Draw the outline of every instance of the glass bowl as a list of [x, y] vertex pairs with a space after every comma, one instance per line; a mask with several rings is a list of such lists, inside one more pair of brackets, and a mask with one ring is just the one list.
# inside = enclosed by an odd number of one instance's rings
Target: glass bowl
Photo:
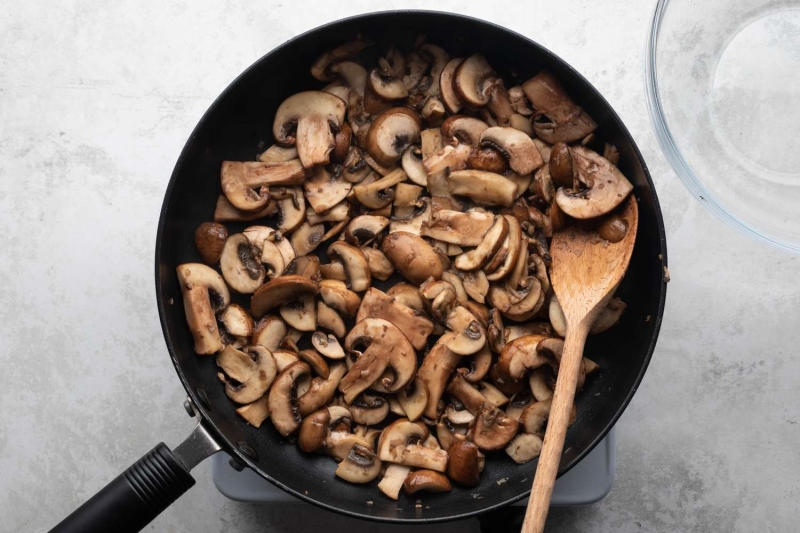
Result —
[[800, 0], [658, 0], [646, 48], [645, 79], [648, 109], [659, 143], [669, 162], [689, 190], [710, 211], [741, 232], [757, 240], [794, 253], [800, 253], [800, 90]]

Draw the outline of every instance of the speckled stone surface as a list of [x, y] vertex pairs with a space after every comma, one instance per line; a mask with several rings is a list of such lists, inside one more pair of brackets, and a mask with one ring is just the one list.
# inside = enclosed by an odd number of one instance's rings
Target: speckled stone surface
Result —
[[[0, 6], [0, 363], [0, 532], [45, 532], [159, 440], [176, 446], [193, 427], [181, 406], [184, 395], [168, 357], [157, 318], [153, 282], [153, 256], [158, 214], [171, 169], [189, 133], [212, 100], [241, 70], [287, 38], [342, 16], [386, 8], [433, 7], [429, 2], [283, 2], [6, 0]], [[800, 285], [797, 281], [800, 259], [756, 245], [716, 220], [688, 195], [659, 152], [648, 121], [642, 87], [643, 49], [653, 1], [492, 2], [486, 3], [441, 0], [434, 7], [485, 18], [532, 37], [574, 65], [607, 97], [638, 141], [656, 183], [667, 227], [672, 280], [659, 345], [641, 388], [619, 423], [617, 483], [608, 497], [592, 507], [553, 510], [548, 523], [552, 532], [707, 532], [796, 531], [800, 518], [800, 387]], [[207, 463], [194, 471], [198, 485], [148, 527], [148, 531], [189, 532], [320, 531], [371, 531], [375, 526], [312, 508], [261, 506], [231, 502], [214, 490]], [[415, 529], [433, 532], [477, 531], [475, 521]]]

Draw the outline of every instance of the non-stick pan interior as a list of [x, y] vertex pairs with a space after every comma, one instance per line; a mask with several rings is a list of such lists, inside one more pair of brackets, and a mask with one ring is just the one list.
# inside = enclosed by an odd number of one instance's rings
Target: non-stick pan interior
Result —
[[[463, 517], [514, 501], [529, 493], [537, 461], [518, 467], [501, 451], [490, 456], [479, 487], [469, 489], [454, 487], [453, 492], [431, 495], [419, 494], [392, 502], [379, 492], [374, 484], [352, 485], [334, 477], [335, 463], [330, 458], [301, 453], [293, 442], [279, 436], [268, 421], [258, 430], [239, 418], [217, 379], [214, 358], [194, 355], [192, 338], [187, 327], [174, 268], [180, 263], [199, 261], [193, 245], [193, 231], [202, 222], [211, 220], [219, 190], [219, 168], [222, 160], [251, 160], [272, 142], [271, 129], [274, 112], [283, 99], [296, 92], [322, 86], [309, 75], [309, 66], [320, 53], [360, 34], [375, 41], [372, 54], [394, 43], [407, 51], [419, 33], [445, 48], [454, 58], [481, 51], [509, 86], [526, 80], [545, 68], [555, 73], [573, 97], [600, 124], [599, 133], [621, 151], [621, 170], [633, 182], [640, 209], [639, 235], [629, 271], [617, 294], [629, 305], [619, 325], [590, 339], [585, 353], [603, 367], [601, 374], [590, 379], [578, 398], [578, 418], [567, 434], [561, 474], [575, 464], [605, 435], [623, 411], [641, 379], [654, 348], [662, 314], [666, 288], [663, 277], [666, 254], [662, 220], [653, 186], [641, 157], [627, 131], [605, 101], [581, 76], [552, 54], [526, 38], [485, 22], [450, 14], [403, 11], [365, 15], [333, 23], [304, 34], [266, 55], [231, 84], [206, 114], [190, 138], [176, 166], [164, 204], [158, 236], [156, 267], [158, 300], [165, 337], [177, 369], [189, 393], [234, 453], [269, 479], [293, 493], [328, 508], [360, 517], [396, 521], [434, 521]], [[251, 462], [236, 446], [243, 441], [257, 453], [257, 459]], [[230, 224], [231, 233], [243, 229], [245, 225]]]

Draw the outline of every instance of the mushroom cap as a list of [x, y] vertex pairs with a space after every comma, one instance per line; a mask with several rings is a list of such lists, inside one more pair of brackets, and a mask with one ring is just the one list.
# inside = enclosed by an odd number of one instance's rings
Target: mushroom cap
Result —
[[545, 71], [522, 84], [522, 89], [536, 110], [551, 119], [552, 123], [533, 123], [535, 134], [552, 145], [560, 141], [571, 142], [583, 138], [596, 129], [597, 125], [587, 113], [573, 102], [556, 78], [550, 73]]
[[450, 194], [464, 196], [469, 198], [480, 205], [495, 206], [499, 205], [509, 207], [516, 198], [516, 184], [499, 174], [479, 170], [469, 169], [451, 172], [447, 179], [447, 187]]
[[296, 384], [299, 379], [310, 374], [311, 370], [307, 363], [298, 361], [287, 366], [275, 379], [269, 392], [268, 400], [271, 420], [277, 431], [284, 436], [288, 436], [300, 427], [302, 420], [299, 411], [296, 393]]
[[462, 485], [469, 487], [473, 487], [478, 485], [480, 476], [479, 457], [479, 449], [473, 442], [466, 440], [457, 440], [447, 450], [449, 457], [447, 475], [454, 481]]
[[371, 248], [366, 246], [362, 246], [362, 251], [367, 259], [371, 275], [375, 279], [382, 281], [388, 280], [394, 272], [394, 267], [382, 251], [376, 248]]
[[484, 130], [480, 137], [480, 145], [494, 148], [501, 152], [506, 158], [510, 167], [513, 171], [523, 175], [529, 174], [539, 167], [543, 165], [543, 159], [530, 136], [516, 129], [509, 127], [491, 127]]
[[556, 194], [556, 202], [562, 211], [573, 218], [582, 219], [594, 218], [608, 213], [620, 205], [633, 189], [632, 185], [618, 169], [602, 156], [591, 150], [581, 147], [572, 147], [571, 151], [574, 167], [581, 181], [587, 185], [588, 189], [581, 191], [568, 191], [564, 189], [559, 189]]
[[256, 318], [260, 318], [272, 309], [295, 300], [305, 294], [315, 294], [319, 293], [319, 285], [314, 281], [306, 277], [298, 275], [285, 275], [274, 279], [261, 286], [254, 294], [251, 300], [251, 313]]
[[362, 251], [357, 247], [346, 243], [342, 241], [337, 241], [330, 245], [327, 251], [329, 258], [339, 258], [344, 265], [347, 276], [347, 285], [349, 289], [356, 292], [360, 292], [369, 288], [371, 284], [371, 275], [368, 262]]
[[489, 103], [489, 98], [484, 89], [484, 84], [488, 78], [495, 76], [495, 72], [489, 64], [483, 54], [477, 53], [469, 57], [462, 62], [455, 71], [453, 82], [454, 89], [460, 100], [464, 102], [469, 106], [475, 108], [482, 107]]
[[508, 416], [501, 410], [487, 403], [482, 407], [480, 411], [476, 416], [472, 429], [473, 431], [473, 441], [481, 450], [488, 451], [496, 450], [504, 447], [516, 436], [519, 425], [518, 421]]
[[480, 119], [464, 115], [454, 115], [449, 117], [442, 123], [441, 128], [443, 138], [449, 140], [455, 138], [460, 143], [468, 144], [471, 147], [477, 147], [481, 141], [481, 136], [490, 126]]
[[433, 323], [429, 320], [412, 309], [396, 301], [394, 297], [390, 296], [376, 288], [372, 287], [364, 295], [355, 320], [359, 322], [367, 318], [381, 318], [393, 324], [403, 333], [415, 349], [420, 350], [425, 347], [428, 337], [433, 331]]
[[540, 310], [544, 303], [545, 296], [540, 283], [535, 277], [530, 276], [522, 281], [520, 289], [512, 289], [504, 284], [492, 283], [487, 296], [490, 303], [506, 317], [520, 322], [528, 320]]
[[404, 482], [403, 487], [406, 493], [411, 494], [421, 491], [431, 492], [435, 493], [440, 492], [447, 492], [452, 490], [451, 484], [446, 476], [438, 472], [431, 470], [422, 469], [410, 472], [407, 476]]
[[302, 451], [309, 453], [319, 450], [324, 446], [329, 429], [329, 424], [331, 420], [329, 409], [325, 408], [317, 411], [305, 417], [301, 424], [299, 432], [298, 445]]
[[391, 101], [403, 99], [407, 97], [409, 93], [403, 82], [401, 77], [396, 76], [392, 73], [387, 74], [379, 67], [375, 67], [370, 71], [368, 79], [370, 88], [376, 96], [383, 100]]
[[446, 322], [447, 327], [457, 335], [447, 346], [449, 350], [462, 356], [473, 355], [484, 347], [486, 343], [486, 332], [484, 328], [471, 312], [461, 305], [455, 307], [448, 316]]
[[212, 354], [223, 348], [216, 319], [215, 312], [224, 309], [230, 303], [230, 294], [228, 288], [223, 279], [216, 271], [207, 266], [200, 263], [186, 263], [179, 265], [176, 269], [179, 283], [183, 297], [184, 309], [188, 325], [195, 342], [195, 353], [202, 355]]
[[343, 123], [347, 105], [343, 100], [331, 94], [320, 91], [304, 91], [285, 99], [276, 112], [273, 124], [273, 134], [277, 142], [284, 145], [297, 145], [298, 155], [304, 167], [308, 168], [329, 162], [329, 154], [334, 146], [334, 138], [330, 128], [336, 129]]
[[213, 266], [218, 263], [226, 240], [229, 234], [227, 229], [224, 225], [214, 222], [204, 222], [198, 226], [195, 232], [195, 246], [203, 262], [208, 265]]
[[441, 278], [444, 267], [442, 259], [424, 239], [411, 233], [403, 231], [397, 231], [385, 236], [382, 245], [382, 250], [398, 271], [409, 281], [418, 285], [430, 277], [437, 279]]
[[361, 65], [354, 61], [342, 61], [333, 65], [329, 68], [330, 72], [339, 75], [350, 89], [357, 95], [359, 99], [363, 99], [366, 87], [368, 75], [367, 70]]
[[396, 107], [384, 111], [374, 119], [367, 135], [367, 148], [371, 156], [382, 165], [392, 165], [399, 159], [407, 148], [419, 140], [421, 125], [420, 116], [408, 108]]

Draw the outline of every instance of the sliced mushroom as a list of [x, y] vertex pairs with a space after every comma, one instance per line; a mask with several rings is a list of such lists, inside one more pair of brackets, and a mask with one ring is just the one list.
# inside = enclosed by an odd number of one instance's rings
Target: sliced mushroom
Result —
[[245, 294], [253, 293], [263, 284], [265, 276], [265, 270], [258, 257], [256, 257], [248, 239], [244, 234], [240, 233], [230, 236], [226, 241], [220, 260], [220, 266], [223, 276], [230, 287], [238, 292]]
[[333, 429], [339, 426], [343, 426], [349, 431], [352, 417], [348, 408], [341, 406], [330, 406], [321, 409], [305, 417], [301, 424], [299, 432], [298, 445], [302, 451], [310, 453], [320, 450], [325, 446], [326, 440]]
[[306, 199], [316, 213], [322, 213], [335, 206], [347, 197], [352, 187], [352, 183], [345, 180], [341, 171], [331, 173], [324, 166], [314, 167], [310, 177], [303, 182]]
[[[377, 318], [368, 318], [356, 323], [345, 339], [345, 349], [351, 353], [359, 348], [364, 349], [338, 387], [349, 404], [361, 393], [374, 384], [381, 385], [382, 392], [397, 392], [406, 386], [413, 378], [416, 371], [416, 355], [413, 348], [403, 333], [388, 321]], [[387, 368], [392, 372], [390, 376], [383, 375]]]
[[537, 401], [542, 401], [551, 399], [553, 397], [554, 391], [550, 383], [550, 377], [548, 374], [549, 371], [547, 367], [539, 367], [531, 372], [529, 380], [529, 386], [534, 399]]
[[[330, 365], [328, 374], [318, 373], [318, 377], [314, 377], [311, 381], [308, 391], [300, 395], [298, 390], [298, 409], [301, 416], [305, 416], [315, 411], [321, 407], [329, 403], [333, 398], [336, 392], [338, 386], [347, 371], [346, 365], [340, 362]], [[299, 355], [301, 359], [308, 356], [308, 353], [314, 353], [310, 350], [303, 350]], [[319, 366], [319, 360], [315, 363]]]
[[387, 291], [387, 295], [394, 298], [397, 303], [410, 308], [419, 314], [426, 312], [425, 302], [419, 292], [419, 288], [406, 282], [402, 282], [394, 285]]
[[422, 130], [420, 134], [420, 144], [421, 156], [423, 160], [440, 151], [444, 148], [444, 144], [440, 128], [433, 128]]
[[417, 377], [424, 383], [428, 390], [428, 398], [424, 413], [425, 417], [432, 419], [438, 418], [438, 406], [448, 382], [450, 376], [458, 364], [461, 357], [447, 349], [447, 345], [454, 337], [454, 333], [448, 332], [441, 336], [423, 359], [422, 363], [417, 373]]
[[515, 463], [520, 464], [526, 463], [539, 456], [543, 445], [543, 440], [540, 436], [526, 433], [516, 436], [508, 445], [505, 450]]
[[424, 469], [410, 472], [404, 481], [403, 488], [407, 494], [412, 494], [421, 491], [437, 493], [451, 491], [452, 487], [447, 477], [439, 472]]
[[455, 398], [464, 405], [467, 411], [475, 415], [480, 411], [483, 405], [488, 403], [487, 400], [475, 386], [465, 380], [464, 375], [468, 372], [463, 368], [459, 368], [454, 375], [449, 384], [446, 390], [451, 397]]
[[251, 403], [259, 399], [269, 388], [276, 376], [277, 372], [276, 364], [271, 352], [262, 346], [251, 346], [242, 351], [231, 346], [227, 346], [217, 354], [216, 363], [225, 373], [220, 375], [220, 380], [224, 383], [227, 396], [232, 400], [241, 404]]
[[539, 342], [548, 338], [541, 335], [528, 335], [520, 337], [506, 343], [498, 361], [498, 367], [504, 374], [514, 380], [518, 380], [522, 379], [528, 370], [535, 369], [551, 362], [549, 358], [541, 354], [537, 349]]
[[[529, 390], [523, 390], [523, 391], [512, 396], [509, 401], [505, 410], [507, 415], [518, 420], [519, 420], [521, 414], [525, 408], [536, 400]], [[535, 374], [539, 375], [541, 368], [533, 371], [530, 378], [533, 379], [533, 375]]]
[[266, 394], [257, 400], [237, 408], [235, 411], [251, 425], [257, 428], [260, 428], [262, 423], [269, 417], [268, 395]]
[[529, 117], [524, 116], [520, 114], [515, 113], [510, 116], [508, 125], [511, 127], [520, 131], [531, 137], [534, 135], [534, 130], [531, 122]]
[[317, 351], [324, 356], [330, 359], [339, 360], [344, 359], [345, 354], [335, 335], [327, 334], [318, 330], [312, 336], [312, 344]]
[[551, 298], [548, 310], [550, 322], [555, 333], [561, 337], [565, 337], [567, 328], [566, 318], [555, 294]]
[[324, 239], [325, 229], [324, 224], [311, 225], [307, 222], [305, 222], [291, 234], [291, 243], [298, 256], [304, 256], [314, 251]]
[[[298, 159], [290, 161], [274, 163], [223, 161], [221, 168], [221, 187], [223, 193], [234, 207], [247, 211], [253, 211], [263, 208], [269, 200], [269, 185], [296, 185], [302, 183], [307, 173]], [[261, 193], [256, 193], [255, 189], [260, 189]]]
[[270, 163], [285, 162], [296, 159], [298, 156], [296, 147], [285, 147], [275, 144], [270, 147], [259, 155], [258, 160], [261, 162]]
[[448, 282], [440, 280], [436, 281], [430, 278], [421, 285], [419, 289], [420, 293], [429, 303], [430, 310], [431, 314], [436, 321], [443, 324], [456, 305], [456, 296], [454, 287]]
[[193, 336], [195, 352], [200, 355], [207, 355], [215, 353], [223, 348], [215, 314], [225, 308], [230, 302], [230, 296], [227, 285], [219, 274], [208, 266], [198, 263], [187, 263], [178, 266], [176, 270], [183, 297], [183, 304], [188, 326]]
[[298, 256], [287, 265], [284, 274], [287, 275], [297, 275], [316, 281], [319, 277], [320, 262], [318, 257], [314, 255], [306, 255], [304, 256]]
[[320, 274], [322, 279], [340, 281], [344, 283], [347, 279], [346, 273], [343, 263], [337, 262], [320, 265]]
[[565, 142], [558, 142], [552, 146], [549, 164], [549, 172], [554, 184], [555, 188], [563, 187], [568, 189], [573, 187], [573, 165], [569, 147]]
[[251, 300], [251, 312], [254, 318], [260, 318], [272, 309], [295, 300], [305, 294], [317, 294], [320, 288], [316, 282], [306, 277], [297, 275], [284, 275], [268, 282], [262, 286], [256, 291]]
[[420, 350], [426, 345], [427, 339], [433, 330], [433, 323], [417, 312], [399, 302], [393, 297], [373, 287], [366, 292], [361, 302], [356, 318], [357, 322], [370, 318], [381, 318], [393, 324], [405, 335], [415, 349]]
[[489, 97], [484, 91], [484, 85], [487, 79], [495, 75], [494, 71], [482, 54], [478, 53], [469, 57], [461, 63], [455, 71], [453, 82], [454, 89], [459, 99], [471, 107], [476, 108], [485, 106], [489, 101]]
[[568, 143], [583, 138], [597, 128], [597, 124], [585, 111], [574, 103], [561, 86], [557, 79], [550, 72], [541, 72], [540, 74], [522, 84], [523, 91], [531, 102], [536, 111], [547, 116], [553, 122], [547, 123], [534, 122], [534, 129], [536, 136], [551, 144], [561, 141]]
[[296, 229], [305, 219], [305, 202], [302, 190], [298, 187], [288, 187], [280, 189], [272, 187], [271, 192], [277, 201], [279, 216], [278, 230], [286, 234]]
[[491, 127], [482, 132], [480, 139], [481, 145], [492, 147], [504, 155], [508, 161], [508, 165], [513, 171], [523, 175], [529, 174], [544, 164], [543, 160], [536, 146], [528, 135], [516, 129], [509, 127]]
[[580, 191], [560, 189], [556, 194], [555, 200], [562, 211], [573, 218], [586, 219], [604, 215], [619, 206], [632, 190], [633, 186], [618, 169], [607, 160], [592, 150], [581, 147], [574, 147], [570, 149], [576, 172], [581, 180], [588, 188]]
[[418, 375], [408, 386], [397, 393], [397, 399], [402, 407], [405, 414], [409, 420], [413, 422], [422, 416], [427, 406], [429, 395], [427, 385]]
[[491, 366], [488, 375], [488, 379], [502, 392], [507, 395], [512, 396], [521, 392], [526, 388], [525, 382], [520, 380], [514, 380], [507, 376], [504, 372], [500, 371], [497, 364]]
[[[508, 403], [509, 399], [502, 391], [489, 382], [483, 381], [477, 383], [476, 386], [480, 393], [486, 400], [486, 402], [496, 407], [501, 407]], [[466, 373], [464, 377], [466, 380]]]
[[356, 246], [363, 246], [369, 244], [376, 239], [379, 234], [385, 230], [389, 223], [389, 221], [386, 217], [369, 215], [362, 215], [354, 218], [348, 225], [344, 232], [344, 237], [345, 241]]
[[[522, 232], [521, 227], [516, 218], [510, 215], [503, 215], [508, 224], [508, 232], [501, 246], [488, 263], [484, 266], [484, 270], [487, 274], [487, 280], [492, 281], [496, 281], [505, 278], [517, 265], [518, 260], [523, 252], [527, 255], [527, 249], [522, 250]], [[517, 286], [513, 284], [510, 286]]]
[[424, 447], [421, 443], [429, 434], [427, 428], [419, 422], [411, 422], [406, 419], [399, 419], [386, 427], [380, 437], [378, 444], [378, 454], [381, 460], [408, 466], [433, 470], [439, 472], [445, 472], [448, 458], [447, 452], [443, 450], [435, 450]]
[[377, 486], [381, 492], [391, 499], [396, 500], [398, 499], [400, 491], [406, 478], [412, 469], [408, 467], [396, 464], [389, 464], [381, 480]]
[[251, 342], [254, 345], [260, 345], [265, 347], [272, 352], [278, 349], [281, 341], [287, 334], [288, 330], [286, 325], [280, 317], [273, 315], [262, 317], [255, 326]]
[[452, 114], [458, 113], [463, 105], [454, 88], [454, 77], [457, 69], [464, 62], [463, 58], [453, 58], [444, 66], [439, 77], [439, 86], [440, 96], [447, 111]]
[[228, 234], [227, 228], [221, 224], [213, 222], [206, 222], [199, 225], [195, 232], [194, 238], [195, 246], [200, 256], [202, 261], [208, 265], [213, 266], [219, 262]]
[[381, 461], [371, 449], [359, 444], [355, 444], [342, 462], [340, 462], [335, 471], [336, 476], [350, 482], [360, 484], [369, 482], [373, 480], [379, 475], [381, 468]]
[[448, 315], [446, 323], [447, 327], [457, 335], [448, 343], [447, 348], [454, 353], [464, 356], [474, 354], [483, 348], [486, 342], [486, 333], [484, 328], [476, 318], [464, 307], [459, 305], [454, 308], [452, 312]]
[[488, 262], [491, 257], [496, 253], [504, 241], [509, 231], [509, 227], [508, 220], [502, 216], [497, 216], [491, 228], [487, 231], [479, 245], [474, 249], [468, 252], [463, 253], [456, 258], [454, 263], [457, 268], [464, 271], [473, 271], [478, 269]]
[[431, 214], [431, 198], [424, 197], [419, 199], [417, 204], [412, 208], [408, 208], [411, 212], [400, 214], [400, 210], [405, 208], [399, 208], [395, 209], [395, 214], [391, 219], [389, 231], [391, 233], [402, 231], [416, 235], [420, 234], [422, 224], [430, 218]]
[[349, 150], [343, 164], [342, 176], [347, 182], [354, 183], [359, 183], [365, 179], [371, 172], [370, 168], [361, 150], [357, 147], [353, 146]]
[[322, 301], [317, 301], [317, 324], [319, 327], [332, 332], [335, 337], [342, 338], [346, 335], [346, 326], [344, 321], [340, 315], [337, 312]]
[[481, 140], [481, 136], [489, 126], [482, 120], [464, 115], [453, 115], [445, 120], [442, 124], [441, 129], [442, 135], [444, 139], [450, 140], [454, 138], [460, 143], [466, 144], [473, 148], [478, 146]]
[[405, 150], [419, 140], [421, 125], [419, 116], [413, 111], [407, 108], [396, 107], [388, 109], [376, 117], [369, 130], [366, 141], [369, 153], [377, 162], [383, 165], [390, 165], [399, 160]]
[[514, 437], [517, 433], [519, 425], [517, 420], [507, 415], [501, 410], [487, 403], [482, 406], [473, 424], [473, 442], [482, 450], [486, 451], [497, 450], [506, 446]]
[[489, 289], [489, 284], [484, 272], [480, 270], [474, 270], [476, 271], [462, 272], [462, 280], [464, 289], [470, 297], [479, 303], [484, 303], [485, 297]]
[[532, 116], [534, 112], [521, 86], [515, 86], [508, 89], [508, 92], [511, 105], [515, 112], [523, 116], [528, 117]]
[[504, 174], [508, 169], [508, 164], [506, 159], [501, 152], [489, 146], [477, 147], [473, 149], [467, 161], [467, 167], [471, 169], [481, 170], [500, 174]]
[[346, 316], [353, 316], [359, 308], [362, 299], [354, 292], [348, 289], [345, 283], [338, 281], [325, 279], [320, 281], [320, 295], [326, 304]]
[[489, 100], [487, 108], [496, 121], [498, 125], [503, 126], [510, 125], [511, 118], [515, 113], [511, 103], [510, 97], [502, 79], [497, 78], [484, 85], [483, 92], [488, 96]]
[[494, 221], [494, 215], [482, 210], [470, 210], [466, 212], [443, 210], [437, 213], [435, 218], [423, 223], [421, 230], [421, 234], [444, 242], [456, 244], [463, 246], [478, 246]]
[[523, 324], [516, 324], [508, 326], [504, 328], [504, 334], [506, 342], [509, 342], [523, 336], [536, 334], [547, 337], [553, 337], [555, 332], [549, 324], [545, 322], [530, 322]]
[[360, 39], [347, 42], [331, 50], [324, 53], [312, 64], [311, 73], [315, 78], [321, 81], [329, 81], [331, 78], [329, 70], [330, 65], [358, 55], [361, 51], [372, 44], [370, 41]]
[[464, 373], [464, 378], [471, 383], [477, 383], [484, 379], [489, 372], [492, 362], [492, 355], [491, 351], [488, 347], [488, 345], [484, 345], [481, 349], [470, 357], [469, 360], [468, 372]]
[[389, 412], [389, 404], [387, 400], [381, 396], [365, 393], [361, 393], [349, 406], [354, 421], [359, 424], [363, 424], [368, 426], [377, 424], [383, 421], [387, 416]]
[[595, 320], [590, 329], [590, 334], [595, 334], [603, 332], [615, 325], [619, 320], [622, 314], [625, 310], [627, 306], [623, 301], [618, 298], [612, 298], [603, 310]]
[[457, 302], [461, 305], [467, 305], [469, 296], [464, 288], [463, 282], [457, 271], [449, 270], [442, 273], [442, 280], [451, 284], [454, 288]]
[[480, 476], [479, 453], [479, 449], [473, 442], [466, 440], [460, 440], [453, 443], [447, 450], [449, 456], [449, 460], [447, 470], [447, 475], [454, 481], [467, 487], [473, 487], [478, 485]]
[[[426, 157], [422, 161], [423, 167], [427, 175], [427, 185], [430, 193], [434, 196], [447, 196], [448, 192], [446, 188], [446, 178], [448, 173], [464, 169], [467, 161], [471, 152], [470, 147], [464, 144], [459, 144], [455, 146], [447, 145], [437, 152]], [[439, 181], [443, 181], [445, 187], [441, 190], [437, 187], [441, 185]], [[438, 181], [437, 178], [443, 178]]]
[[232, 205], [225, 196], [221, 194], [218, 197], [213, 217], [214, 222], [238, 222], [249, 221], [262, 218], [273, 215], [277, 212], [277, 206], [276, 202], [270, 201], [260, 209], [253, 211], [247, 211], [239, 209]]
[[298, 429], [302, 421], [299, 411], [297, 397], [297, 381], [301, 378], [310, 374], [311, 370], [307, 364], [301, 361], [297, 361], [286, 367], [275, 379], [269, 392], [268, 400], [271, 419], [277, 431], [283, 436], [287, 436]]
[[505, 285], [492, 284], [487, 295], [488, 301], [506, 317], [521, 322], [528, 320], [539, 312], [544, 302], [544, 293], [541, 288], [540, 282], [534, 277], [529, 276], [522, 281], [519, 288], [512, 289]]
[[332, 131], [339, 128], [344, 120], [346, 103], [336, 96], [320, 91], [304, 91], [285, 99], [276, 112], [273, 127], [273, 135], [277, 142], [283, 145], [296, 145], [302, 165], [306, 168], [329, 163], [329, 155], [334, 146], [334, 137]]
[[533, 187], [538, 198], [544, 203], [550, 205], [555, 197], [556, 192], [550, 174], [549, 165], [544, 165], [535, 172], [533, 183]]
[[415, 146], [409, 146], [403, 154], [401, 164], [409, 179], [418, 185], [423, 187], [427, 187], [427, 174], [424, 168], [422, 161], [417, 155], [419, 151]]
[[482, 205], [493, 206], [497, 205], [510, 206], [516, 198], [516, 186], [513, 182], [502, 176], [491, 172], [470, 169], [452, 172], [447, 178], [448, 191], [454, 195], [466, 196], [477, 203]]
[[441, 99], [436, 96], [431, 96], [426, 99], [420, 113], [421, 118], [429, 125], [437, 125], [441, 123], [446, 111]]
[[[234, 344], [234, 347], [240, 348], [246, 345], [250, 336], [253, 335], [254, 325], [252, 317], [240, 306], [236, 304], [229, 304], [218, 316], [218, 321], [222, 324], [221, 333], [224, 344]], [[226, 336], [234, 338], [229, 341]]]
[[278, 372], [281, 372], [292, 363], [299, 361], [299, 360], [295, 352], [281, 349], [277, 349], [272, 352], [274, 358], [276, 362]]
[[367, 260], [362, 251], [357, 247], [346, 243], [342, 241], [337, 241], [330, 245], [327, 251], [329, 258], [341, 260], [345, 268], [347, 275], [347, 285], [349, 289], [356, 292], [360, 292], [369, 288], [371, 284], [371, 276]]
[[381, 249], [397, 270], [412, 283], [420, 284], [430, 277], [438, 280], [444, 270], [442, 259], [427, 242], [418, 236], [407, 232], [400, 231], [391, 233], [384, 238]]
[[394, 192], [393, 187], [407, 178], [405, 172], [401, 169], [396, 169], [377, 181], [367, 184], [363, 183], [356, 185], [353, 189], [354, 196], [362, 205], [370, 209], [380, 209], [390, 205], [394, 198]]
[[440, 94], [439, 79], [442, 71], [449, 60], [449, 56], [443, 48], [431, 43], [426, 43], [419, 48], [419, 54], [431, 64], [430, 74], [431, 82], [430, 86], [425, 90], [425, 94], [429, 96], [435, 96]]

